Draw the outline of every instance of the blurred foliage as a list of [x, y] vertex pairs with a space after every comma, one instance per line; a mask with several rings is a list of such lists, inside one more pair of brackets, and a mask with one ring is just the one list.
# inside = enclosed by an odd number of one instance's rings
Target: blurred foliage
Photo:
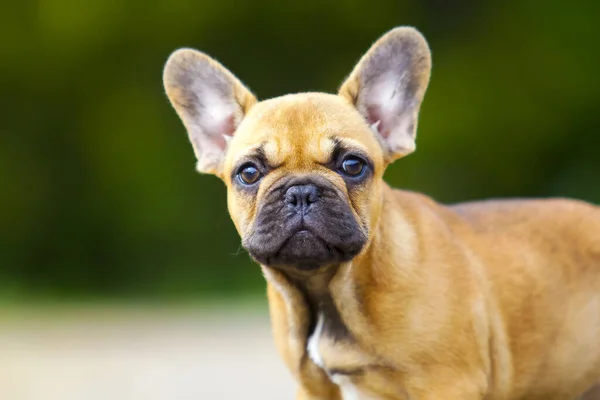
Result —
[[0, 83], [2, 88], [0, 130], [0, 296], [54, 295], [171, 296], [242, 293], [262, 290], [264, 284], [259, 270], [239, 248], [239, 239], [227, 215], [224, 186], [214, 177], [195, 174], [193, 154], [182, 126], [163, 93], [161, 78], [163, 64], [170, 52], [184, 46], [199, 48], [219, 59], [263, 99], [297, 91], [334, 91], [371, 43], [392, 26], [413, 24], [426, 35], [433, 51], [433, 76], [421, 115], [417, 153], [392, 165], [386, 176], [391, 185], [425, 192], [443, 202], [502, 196], [569, 196], [600, 203], [599, 113], [597, 107], [600, 91], [597, 21], [600, 14], [600, 1], [526, 0], [507, 2], [421, 0], [407, 1], [240, 1], [158, 0], [140, 1], [92, 0], [35, 0], [0, 4]]

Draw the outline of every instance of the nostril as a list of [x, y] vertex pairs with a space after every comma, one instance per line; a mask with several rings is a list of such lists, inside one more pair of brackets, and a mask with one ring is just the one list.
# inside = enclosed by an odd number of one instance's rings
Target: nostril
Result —
[[298, 185], [290, 187], [286, 192], [284, 200], [286, 204], [287, 204], [291, 207], [298, 209], [298, 208], [306, 211], [308, 207], [319, 200], [319, 192], [317, 186], [310, 184], [305, 185]]
[[298, 205], [298, 193], [297, 186], [296, 188], [295, 186], [288, 189], [285, 196], [285, 203], [294, 207]]
[[306, 195], [306, 202], [307, 204], [311, 204], [317, 202], [319, 198], [318, 194], [315, 192], [317, 191], [313, 192], [312, 191]]

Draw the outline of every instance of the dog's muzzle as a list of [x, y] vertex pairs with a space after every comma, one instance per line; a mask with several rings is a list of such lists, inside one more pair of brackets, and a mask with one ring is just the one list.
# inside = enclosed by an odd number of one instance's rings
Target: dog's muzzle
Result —
[[243, 241], [243, 245], [255, 260], [264, 265], [278, 267], [293, 267], [307, 270], [351, 260], [360, 252], [367, 240], [367, 236], [357, 221], [346, 198], [335, 186], [323, 178], [317, 176], [309, 178], [289, 178], [277, 185], [266, 195], [255, 220], [254, 229]]

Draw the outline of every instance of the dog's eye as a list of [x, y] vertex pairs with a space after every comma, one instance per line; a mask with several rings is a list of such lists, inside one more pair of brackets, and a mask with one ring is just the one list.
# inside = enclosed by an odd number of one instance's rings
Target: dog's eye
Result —
[[261, 175], [260, 171], [252, 164], [246, 164], [239, 169], [238, 176], [239, 180], [244, 184], [251, 185], [255, 183], [260, 179]]
[[365, 168], [365, 162], [359, 158], [355, 156], [348, 156], [343, 160], [341, 167], [341, 171], [348, 176], [355, 177], [360, 176], [364, 172]]

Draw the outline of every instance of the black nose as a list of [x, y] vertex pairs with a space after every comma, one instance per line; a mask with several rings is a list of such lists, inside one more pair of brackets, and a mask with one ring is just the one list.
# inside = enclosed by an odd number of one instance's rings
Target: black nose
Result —
[[297, 185], [289, 187], [286, 192], [284, 201], [290, 208], [299, 213], [306, 213], [312, 204], [319, 200], [319, 192], [317, 186], [310, 184], [306, 184], [304, 185]]

